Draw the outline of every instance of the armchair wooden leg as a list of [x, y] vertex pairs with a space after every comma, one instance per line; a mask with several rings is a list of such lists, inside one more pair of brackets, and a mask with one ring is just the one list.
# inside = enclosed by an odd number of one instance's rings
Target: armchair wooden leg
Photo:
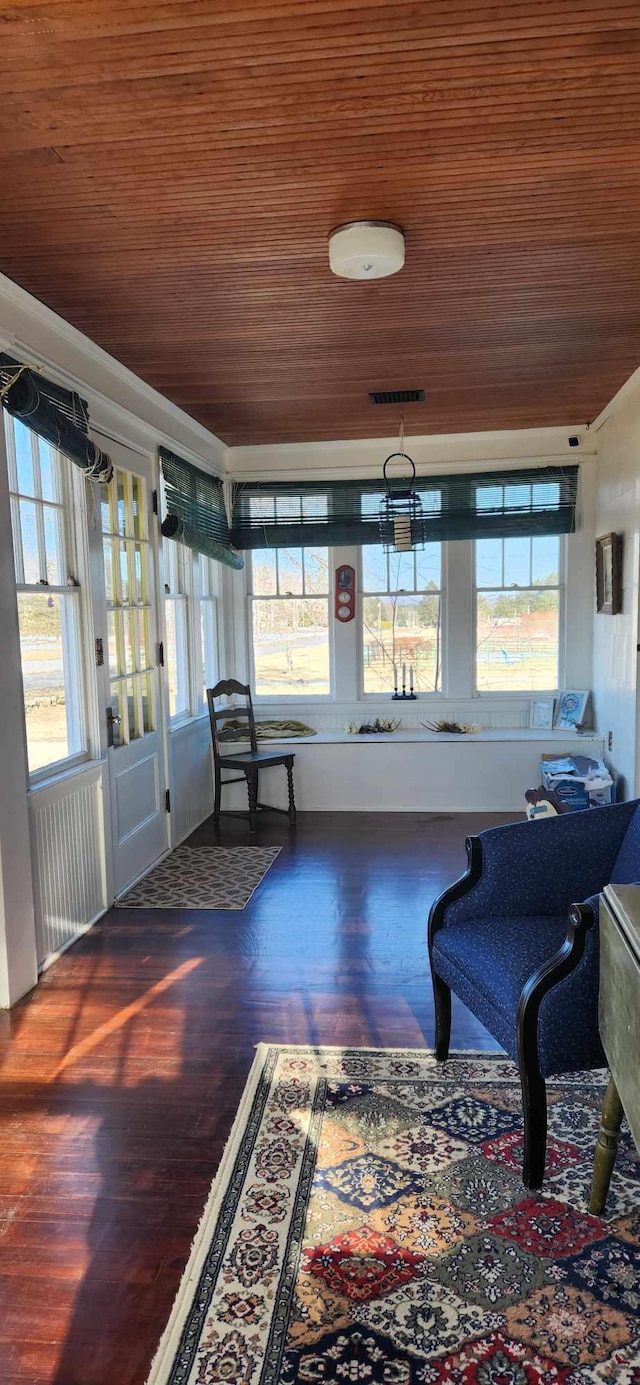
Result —
[[287, 764], [286, 767], [288, 786], [288, 797], [289, 819], [291, 826], [295, 825], [297, 816], [294, 791], [293, 768], [293, 764]]
[[525, 1119], [525, 1150], [522, 1162], [522, 1182], [526, 1188], [542, 1188], [544, 1177], [544, 1160], [547, 1154], [547, 1092], [543, 1077], [539, 1073], [525, 1085], [521, 1072], [522, 1092], [522, 1103]]
[[451, 991], [449, 987], [436, 973], [432, 971], [432, 978], [436, 1024], [435, 1029], [435, 1055], [437, 1061], [442, 1062], [447, 1060], [449, 1053], [451, 1026]]
[[221, 772], [219, 767], [216, 763], [214, 771], [214, 823], [217, 827], [220, 821], [221, 807], [221, 787], [222, 789]]
[[534, 998], [519, 1007], [517, 1029], [518, 1064], [521, 1084], [524, 1122], [524, 1147], [522, 1180], [526, 1188], [536, 1190], [542, 1187], [545, 1167], [547, 1135], [547, 1106], [545, 1081], [540, 1069], [538, 1053], [538, 1001]]
[[255, 833], [257, 824], [258, 784], [258, 777], [256, 773], [246, 772], [249, 812], [250, 833]]

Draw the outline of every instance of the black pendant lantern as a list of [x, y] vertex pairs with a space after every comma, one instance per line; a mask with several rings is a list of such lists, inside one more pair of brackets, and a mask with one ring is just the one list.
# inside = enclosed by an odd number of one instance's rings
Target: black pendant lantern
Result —
[[[388, 455], [383, 467], [383, 475], [387, 489], [387, 493], [380, 505], [379, 516], [380, 541], [386, 553], [402, 552], [424, 548], [424, 518], [420, 498], [413, 485], [416, 477], [415, 463], [404, 451], [404, 436], [401, 424], [400, 435], [401, 450]], [[387, 474], [388, 463], [399, 457], [411, 468], [411, 477], [399, 478], [392, 481]]]

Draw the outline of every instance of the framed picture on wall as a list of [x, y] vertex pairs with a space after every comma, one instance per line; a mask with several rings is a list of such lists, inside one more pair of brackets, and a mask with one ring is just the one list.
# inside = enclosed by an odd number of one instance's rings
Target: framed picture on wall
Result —
[[554, 724], [555, 729], [566, 730], [574, 730], [584, 723], [589, 696], [589, 691], [564, 690], [559, 694]]
[[530, 729], [550, 730], [553, 725], [554, 698], [536, 698], [531, 701], [530, 708]]
[[596, 578], [597, 612], [614, 615], [622, 611], [622, 535], [615, 533], [611, 533], [596, 539]]

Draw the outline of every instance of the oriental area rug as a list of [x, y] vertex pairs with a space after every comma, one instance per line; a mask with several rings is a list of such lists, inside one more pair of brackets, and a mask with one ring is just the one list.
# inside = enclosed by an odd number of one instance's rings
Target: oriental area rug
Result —
[[280, 847], [191, 847], [181, 844], [118, 901], [117, 908], [166, 909], [241, 910], [247, 905], [280, 851]]
[[550, 1081], [548, 1172], [542, 1194], [530, 1194], [521, 1184], [522, 1129], [519, 1085], [513, 1064], [496, 1055], [458, 1054], [441, 1066], [426, 1051], [348, 1050], [261, 1046], [148, 1385], [518, 1385], [636, 1385], [640, 1380], [640, 1169], [628, 1135], [623, 1137], [604, 1218], [586, 1211], [605, 1074], [586, 1074]]

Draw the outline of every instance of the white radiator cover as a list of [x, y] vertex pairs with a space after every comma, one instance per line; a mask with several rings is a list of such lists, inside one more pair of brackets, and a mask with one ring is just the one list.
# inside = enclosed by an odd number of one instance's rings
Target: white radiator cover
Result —
[[105, 911], [108, 904], [105, 863], [103, 769], [101, 765], [93, 765], [88, 769], [32, 791], [28, 796], [33, 856], [37, 954], [39, 968]]

